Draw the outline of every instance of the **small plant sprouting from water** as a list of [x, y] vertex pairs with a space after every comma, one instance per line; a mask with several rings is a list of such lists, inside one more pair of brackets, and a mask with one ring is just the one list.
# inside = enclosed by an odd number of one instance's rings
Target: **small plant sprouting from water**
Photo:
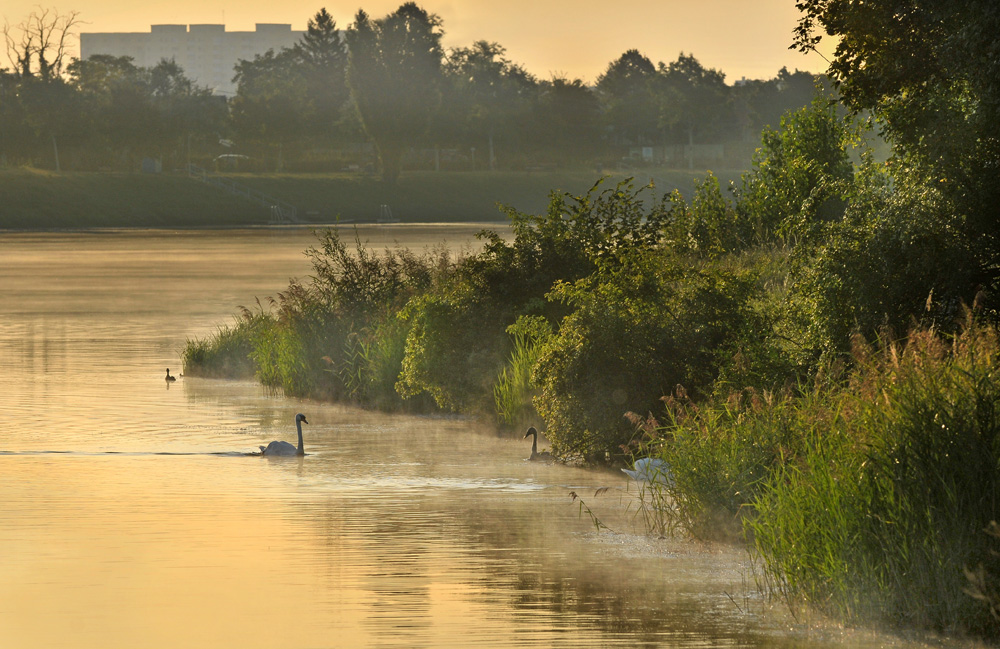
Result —
[[[579, 516], [582, 518], [585, 513], [588, 516], [598, 532], [604, 529], [614, 533], [614, 531], [602, 521], [575, 491], [570, 491], [571, 502], [575, 502], [579, 501]], [[607, 492], [610, 488], [605, 486], [597, 489], [594, 494], [595, 498]]]

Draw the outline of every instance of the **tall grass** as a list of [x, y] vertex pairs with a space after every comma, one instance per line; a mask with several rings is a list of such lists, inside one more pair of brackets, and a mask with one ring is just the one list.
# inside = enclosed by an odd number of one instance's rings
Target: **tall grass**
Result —
[[395, 387], [400, 371], [405, 350], [406, 336], [408, 331], [404, 323], [394, 316], [374, 327], [367, 327], [358, 332], [352, 332], [346, 337], [339, 362], [327, 357], [331, 372], [337, 373], [347, 392], [347, 398], [356, 403], [366, 404], [384, 410], [395, 410], [403, 407], [403, 401]]
[[1000, 347], [996, 330], [970, 323], [963, 332], [947, 338], [932, 330], [915, 330], [905, 339], [874, 348], [856, 341], [852, 369], [820, 373], [812, 387], [777, 396], [746, 391], [723, 402], [692, 404], [681, 395], [668, 398], [668, 426], [644, 424], [643, 452], [654, 452], [671, 465], [675, 480], [671, 484], [643, 486], [646, 491], [660, 491], [660, 527], [682, 527], [702, 537], [742, 536], [750, 545], [759, 565], [761, 583], [793, 606], [807, 606], [855, 623], [882, 623], [996, 637], [1000, 630], [1000, 557], [992, 531], [1000, 515]]
[[512, 336], [513, 348], [508, 362], [499, 373], [493, 388], [495, 407], [498, 421], [510, 427], [521, 427], [539, 421], [539, 416], [532, 399], [539, 390], [532, 380], [532, 371], [540, 356], [545, 342], [552, 336], [552, 330], [543, 318], [522, 317], [507, 330]]
[[264, 332], [270, 329], [274, 320], [262, 310], [256, 313], [244, 308], [233, 324], [220, 326], [212, 336], [200, 339], [188, 340], [182, 354], [183, 371], [188, 375], [212, 378], [226, 378], [249, 379], [256, 375], [257, 368], [252, 357], [256, 340]]
[[985, 532], [1000, 513], [1000, 378], [997, 373], [998, 347], [996, 331], [974, 325], [948, 341], [928, 330], [914, 331], [904, 343], [889, 343], [878, 353], [862, 354], [847, 389], [837, 395], [843, 405], [836, 420], [805, 435], [808, 445], [800, 462], [779, 467], [755, 504], [756, 516], [748, 523], [768, 582], [792, 601], [803, 601], [852, 621], [870, 620], [949, 631], [959, 630], [988, 635], [1000, 632], [1000, 625], [988, 606], [970, 596], [966, 570], [981, 565], [983, 575], [999, 575], [1000, 563]]

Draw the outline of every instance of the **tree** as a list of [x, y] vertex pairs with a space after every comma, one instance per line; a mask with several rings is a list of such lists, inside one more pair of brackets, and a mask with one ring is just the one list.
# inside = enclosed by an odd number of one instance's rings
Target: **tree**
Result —
[[532, 123], [535, 130], [533, 139], [539, 145], [547, 148], [550, 155], [557, 154], [564, 157], [579, 159], [594, 153], [597, 147], [599, 135], [599, 104], [595, 93], [580, 79], [570, 80], [564, 77], [555, 77], [550, 81], [542, 83], [534, 117]]
[[734, 85], [731, 93], [742, 138], [746, 140], [754, 138], [766, 127], [776, 128], [785, 112], [797, 110], [810, 104], [816, 92], [817, 83], [821, 83], [826, 79], [810, 73], [798, 70], [791, 72], [784, 66], [774, 78], [763, 80], [744, 80]]
[[237, 84], [237, 93], [231, 103], [231, 110], [233, 125], [238, 135], [245, 140], [259, 142], [265, 149], [277, 145], [276, 169], [280, 170], [283, 165], [283, 148], [286, 143], [292, 143], [308, 132], [306, 126], [309, 107], [305, 101], [307, 83], [301, 66], [294, 51], [285, 48], [279, 54], [270, 49], [263, 55], [256, 55], [252, 61], [240, 60], [236, 66], [234, 80]]
[[446, 73], [451, 82], [450, 108], [459, 108], [461, 121], [467, 125], [474, 137], [486, 135], [489, 151], [489, 165], [491, 170], [495, 169], [495, 137], [502, 132], [505, 139], [515, 139], [530, 108], [530, 100], [534, 94], [537, 82], [522, 66], [513, 63], [505, 57], [506, 51], [500, 44], [485, 41], [478, 41], [468, 48], [456, 48], [452, 50], [446, 63]]
[[74, 60], [68, 68], [69, 81], [83, 108], [83, 114], [88, 124], [92, 148], [98, 151], [109, 151], [130, 165], [143, 143], [156, 133], [158, 126], [151, 100], [150, 79], [148, 70], [136, 66], [130, 56], [95, 55], [86, 60]]
[[730, 117], [729, 88], [725, 83], [725, 75], [720, 71], [705, 67], [692, 55], [686, 55], [682, 52], [675, 62], [659, 65], [661, 106], [660, 121], [662, 126], [674, 133], [674, 141], [693, 145], [696, 139], [703, 143], [717, 137]]
[[56, 172], [61, 170], [58, 142], [58, 136], [71, 131], [68, 126], [73, 123], [74, 111], [64, 111], [71, 94], [61, 77], [69, 43], [74, 29], [79, 23], [78, 12], [60, 14], [54, 10], [40, 9], [30, 14], [22, 23], [14, 27], [5, 21], [2, 29], [8, 62], [13, 66], [11, 73], [17, 81], [17, 100], [23, 108], [24, 126], [32, 130], [36, 136], [51, 140]]
[[636, 49], [630, 49], [609, 65], [607, 70], [598, 78], [596, 88], [602, 100], [604, 117], [612, 131], [616, 140], [622, 143], [641, 145], [653, 143], [658, 137], [658, 118], [653, 88], [657, 72], [653, 63]]
[[349, 56], [347, 80], [362, 125], [375, 144], [381, 165], [383, 180], [391, 185], [398, 179], [402, 154], [406, 148], [419, 142], [426, 132], [432, 115], [439, 106], [443, 59], [441, 19], [408, 1], [393, 13], [374, 21], [361, 9], [347, 33]]
[[337, 28], [336, 20], [323, 8], [308, 21], [306, 34], [291, 48], [295, 58], [301, 65], [301, 73], [305, 83], [306, 96], [301, 98], [307, 102], [309, 109], [305, 117], [311, 135], [329, 136], [334, 133], [343, 108], [349, 97], [349, 91], [346, 84], [347, 51], [345, 38]]
[[1000, 29], [1000, 4], [978, 0], [882, 0], [862, 3], [845, 0], [801, 0], [796, 4], [802, 12], [793, 47], [803, 51], [813, 50], [825, 33], [839, 39], [828, 73], [836, 84], [846, 105], [857, 112], [871, 109], [883, 123], [885, 135], [908, 165], [952, 198], [960, 212], [967, 214], [964, 228], [970, 238], [980, 240], [980, 266], [995, 277], [1000, 255], [1000, 213], [995, 209], [1000, 196], [1000, 183], [996, 182], [1000, 158], [1000, 47], [996, 36]]
[[60, 77], [67, 57], [67, 49], [75, 27], [80, 24], [79, 12], [72, 11], [66, 14], [60, 14], [55, 9], [39, 9], [33, 12], [21, 23], [13, 28], [5, 22], [3, 32], [8, 60], [13, 66], [14, 73], [22, 77], [35, 77], [47, 81]]
[[149, 71], [151, 100], [158, 117], [160, 140], [156, 142], [161, 154], [184, 151], [186, 160], [190, 158], [191, 139], [196, 138], [201, 141], [217, 140], [218, 133], [224, 130], [228, 122], [229, 114], [225, 99], [214, 95], [210, 88], [195, 85], [174, 60], [163, 59]]

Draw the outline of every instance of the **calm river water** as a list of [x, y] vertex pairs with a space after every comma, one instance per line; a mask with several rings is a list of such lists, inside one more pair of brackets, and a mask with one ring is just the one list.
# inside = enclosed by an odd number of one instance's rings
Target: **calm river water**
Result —
[[[178, 376], [183, 343], [230, 321], [238, 305], [251, 305], [311, 271], [303, 250], [316, 241], [308, 229], [70, 233], [0, 233], [0, 640], [1, 648], [171, 648], [472, 647], [768, 647], [911, 646], [892, 639], [798, 624], [757, 596], [741, 550], [679, 541], [643, 537], [625, 475], [526, 462], [526, 440], [502, 436], [461, 418], [393, 416], [269, 395], [253, 383], [181, 378], [174, 384], [164, 382], [166, 367]], [[375, 226], [360, 232], [374, 247], [400, 242], [418, 251], [433, 245], [472, 246], [478, 226]], [[305, 412], [307, 457], [266, 459], [247, 455], [272, 439], [294, 440], [294, 413]], [[568, 495], [578, 492], [613, 531], [597, 531]]]

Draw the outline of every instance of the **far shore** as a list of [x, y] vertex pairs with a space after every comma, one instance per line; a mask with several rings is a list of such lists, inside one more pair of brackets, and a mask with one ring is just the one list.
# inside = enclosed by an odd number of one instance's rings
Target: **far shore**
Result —
[[[295, 207], [295, 221], [283, 220], [262, 205], [178, 173], [149, 174], [102, 172], [55, 172], [30, 169], [0, 169], [0, 231], [79, 231], [97, 228], [171, 228], [318, 227], [386, 222], [414, 223], [494, 223], [506, 221], [504, 206], [532, 214], [545, 211], [551, 191], [582, 195], [604, 176], [602, 190], [632, 176], [637, 189], [653, 180], [658, 196], [677, 189], [690, 199], [695, 181], [703, 179], [707, 171], [648, 169], [626, 173], [601, 173], [594, 171], [498, 172], [404, 172], [395, 187], [386, 187], [376, 176], [342, 173], [318, 174], [227, 174], [224, 178]], [[723, 187], [739, 179], [740, 171], [714, 171]]]

